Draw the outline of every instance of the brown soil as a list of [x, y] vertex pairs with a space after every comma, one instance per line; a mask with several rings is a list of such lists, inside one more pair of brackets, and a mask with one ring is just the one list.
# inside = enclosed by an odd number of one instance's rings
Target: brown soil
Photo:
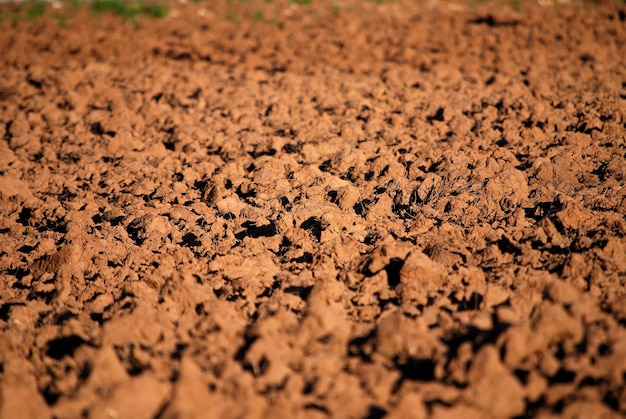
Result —
[[[523, 12], [447, 4], [421, 7], [398, 4], [343, 3], [340, 11], [316, 0], [314, 7], [289, 7], [285, 2], [236, 6], [174, 5], [174, 15], [162, 21], [140, 18], [138, 27], [113, 16], [74, 15], [63, 29], [51, 15], [36, 23], [2, 24], [0, 43], [0, 418], [151, 418], [238, 417], [471, 418], [529, 416], [620, 417], [626, 413], [626, 5], [525, 5]], [[256, 6], [263, 8], [265, 22], [253, 22]]]

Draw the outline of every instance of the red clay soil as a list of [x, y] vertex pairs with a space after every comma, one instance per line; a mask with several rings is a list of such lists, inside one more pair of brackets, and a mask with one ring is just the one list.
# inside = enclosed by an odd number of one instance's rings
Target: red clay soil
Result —
[[471, 8], [453, 4], [425, 5], [315, 2], [311, 7], [274, 3], [172, 5], [172, 14], [164, 20], [139, 19], [137, 26], [113, 16], [71, 15], [64, 28], [50, 15], [37, 22], [2, 23], [0, 40], [0, 418], [351, 418], [622, 417], [626, 412], [626, 8], [619, 4], [543, 6], [525, 2], [520, 13], [501, 6]]

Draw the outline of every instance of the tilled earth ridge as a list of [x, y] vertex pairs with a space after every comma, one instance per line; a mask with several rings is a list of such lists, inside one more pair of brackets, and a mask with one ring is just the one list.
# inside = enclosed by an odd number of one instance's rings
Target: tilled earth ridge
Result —
[[64, 29], [53, 19], [1, 27], [0, 60], [0, 418], [387, 417], [619, 417], [626, 414], [626, 61], [626, 6], [617, 4], [540, 6], [526, 3], [522, 12], [443, 5], [429, 8], [398, 4], [343, 3], [340, 10], [317, 0], [314, 6], [294, 8], [280, 2], [262, 7], [274, 23], [253, 23], [244, 4], [235, 23], [222, 19], [230, 6], [177, 5], [174, 16], [163, 21], [141, 20], [136, 27], [113, 17], [75, 16]]

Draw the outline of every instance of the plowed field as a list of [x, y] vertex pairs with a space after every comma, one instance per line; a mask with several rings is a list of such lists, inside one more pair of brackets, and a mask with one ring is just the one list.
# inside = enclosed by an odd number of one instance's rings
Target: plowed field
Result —
[[62, 22], [51, 8], [41, 20], [0, 23], [0, 418], [349, 418], [624, 417], [626, 408], [626, 9], [622, 3], [542, 5], [527, 1], [518, 12], [506, 4], [327, 2], [300, 5], [278, 2], [171, 4], [167, 18], [126, 21], [118, 16], [73, 12]]

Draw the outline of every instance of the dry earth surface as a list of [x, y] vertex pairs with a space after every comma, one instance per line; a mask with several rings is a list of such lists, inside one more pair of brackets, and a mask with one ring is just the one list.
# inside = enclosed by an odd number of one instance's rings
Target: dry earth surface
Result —
[[278, 2], [176, 4], [166, 20], [139, 19], [137, 26], [113, 16], [91, 16], [85, 11], [70, 14], [65, 28], [50, 13], [40, 21], [3, 23], [0, 32], [0, 417], [5, 418], [296, 418], [348, 418], [623, 417], [626, 413], [626, 6], [620, 3], [543, 5], [524, 3], [521, 13], [496, 5], [316, 2], [310, 8]]

